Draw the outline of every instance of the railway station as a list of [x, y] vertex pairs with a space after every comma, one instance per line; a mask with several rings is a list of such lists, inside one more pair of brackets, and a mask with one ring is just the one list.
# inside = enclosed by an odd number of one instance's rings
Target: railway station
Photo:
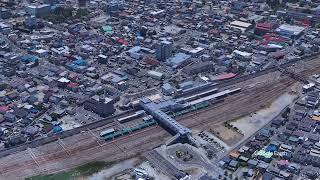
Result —
[[17, 0], [0, 0], [0, 179], [10, 180], [21, 179], [66, 179], [157, 179], [201, 180], [205, 179], [230, 180], [244, 179], [253, 180], [259, 179], [314, 180], [320, 177], [319, 157], [320, 81], [320, 2], [315, 0], [253, 0], [246, 1], [234, 0]]

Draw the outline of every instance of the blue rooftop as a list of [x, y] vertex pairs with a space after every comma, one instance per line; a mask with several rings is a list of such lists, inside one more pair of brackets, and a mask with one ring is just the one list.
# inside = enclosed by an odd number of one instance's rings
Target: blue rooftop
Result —
[[73, 60], [73, 64], [80, 66], [86, 66], [87, 64], [88, 63], [84, 60], [82, 59], [78, 59], [74, 61]]
[[184, 53], [178, 53], [176, 54], [172, 57], [167, 60], [167, 64], [168, 64], [174, 68], [176, 68], [182, 64], [186, 61], [190, 59], [191, 57], [191, 56]]
[[55, 134], [60, 133], [63, 131], [62, 127], [58, 125], [57, 125], [53, 127], [53, 131]]
[[127, 51], [130, 53], [136, 53], [140, 51], [141, 50], [141, 46], [136, 46]]
[[36, 56], [30, 55], [24, 55], [26, 56], [22, 56], [21, 60], [26, 63], [34, 62], [40, 59]]

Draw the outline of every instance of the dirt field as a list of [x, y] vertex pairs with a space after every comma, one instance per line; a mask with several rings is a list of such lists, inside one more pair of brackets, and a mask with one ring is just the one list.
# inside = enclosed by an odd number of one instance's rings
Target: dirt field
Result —
[[228, 145], [231, 146], [240, 141], [243, 137], [244, 136], [231, 128], [228, 128], [223, 125], [224, 124], [219, 124], [219, 125], [212, 126], [214, 125], [208, 126], [209, 132], [210, 132], [216, 136]]

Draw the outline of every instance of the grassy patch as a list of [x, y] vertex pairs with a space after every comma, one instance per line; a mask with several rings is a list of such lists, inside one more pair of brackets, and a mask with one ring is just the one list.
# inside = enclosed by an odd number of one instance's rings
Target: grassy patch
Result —
[[111, 165], [112, 164], [108, 163], [99, 161], [98, 162], [94, 162], [83, 165], [69, 171], [67, 171], [55, 174], [44, 175], [40, 175], [28, 178], [25, 179], [28, 180], [72, 180], [78, 177], [88, 176], [97, 172]]

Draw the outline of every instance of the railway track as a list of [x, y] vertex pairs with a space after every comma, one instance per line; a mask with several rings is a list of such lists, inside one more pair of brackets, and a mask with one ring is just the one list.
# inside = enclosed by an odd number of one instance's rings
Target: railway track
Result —
[[257, 110], [262, 106], [269, 102], [271, 103], [273, 99], [274, 99], [282, 94], [283, 94], [282, 88], [285, 88], [285, 86], [279, 86], [278, 88], [272, 89], [262, 92], [258, 95], [254, 97], [254, 101], [247, 101], [247, 98], [245, 98], [237, 100], [238, 101], [242, 101], [242, 103], [237, 103], [228, 108], [218, 109], [214, 111], [218, 113], [214, 113], [205, 115], [201, 114], [201, 117], [199, 116], [192, 117], [189, 121], [186, 119], [184, 124], [188, 127], [193, 128], [197, 128], [201, 127], [203, 128], [207, 127], [208, 124], [220, 124], [238, 117], [244, 115], [249, 114]]
[[[78, 153], [82, 153], [86, 151], [90, 151], [99, 149], [99, 151], [106, 147], [115, 146], [112, 144], [116, 143], [120, 145], [118, 146], [122, 146], [128, 143], [133, 142], [136, 137], [135, 136], [141, 135], [139, 136], [148, 137], [145, 135], [148, 135], [150, 131], [157, 134], [164, 134], [168, 135], [165, 131], [160, 128], [156, 127], [158, 126], [154, 126], [149, 128], [132, 134], [127, 136], [121, 137], [113, 141], [106, 142], [101, 145], [103, 146], [100, 146], [92, 136], [86, 136], [86, 142], [81, 142], [80, 146], [75, 145], [74, 147], [69, 146], [68, 149], [72, 154], [73, 155], [77, 157]], [[62, 150], [62, 151], [48, 153], [48, 154], [37, 157], [38, 159], [38, 163], [43, 164], [48, 162], [59, 161], [60, 159], [64, 159], [69, 157], [69, 156], [66, 152]], [[10, 172], [6, 170], [9, 170], [22, 168], [26, 168], [30, 165], [35, 165], [35, 163], [32, 159], [27, 161], [23, 161], [24, 163], [19, 166], [13, 165], [8, 167], [5, 163], [1, 163], [0, 165], [2, 172], [1, 170], [0, 174]], [[154, 136], [149, 139], [148, 138], [142, 142], [132, 144], [137, 144], [133, 147], [138, 147], [144, 144], [149, 141], [151, 142], [156, 140], [160, 138], [158, 136]], [[13, 159], [19, 161], [19, 163], [21, 163], [21, 159], [17, 158]], [[1, 167], [5, 166], [5, 168]]]
[[[250, 92], [244, 91], [240, 95], [236, 96], [232, 96], [228, 98], [228, 100], [222, 103], [217, 106], [213, 106], [195, 114], [191, 114], [187, 116], [189, 117], [184, 117], [182, 123], [185, 123], [189, 127], [196, 128], [199, 126], [203, 126], [207, 123], [210, 123], [214, 117], [216, 118], [215, 123], [221, 123], [226, 119], [221, 118], [221, 120], [217, 120], [217, 116], [206, 116], [206, 118], [198, 119], [197, 115], [212, 111], [213, 109], [217, 109], [222, 108], [231, 102], [235, 99], [240, 100], [238, 101], [244, 102], [249, 99], [252, 94]], [[82, 138], [81, 146], [76, 146], [69, 149], [72, 153], [72, 155], [76, 155], [84, 151], [92, 151], [100, 147], [93, 137], [88, 136], [90, 137]], [[58, 161], [62, 159], [68, 158], [68, 154], [64, 151], [58, 151], [60, 152], [55, 152], [47, 154], [42, 156], [38, 158], [38, 163], [43, 164], [49, 162]], [[292, 80], [291, 81], [275, 86], [271, 89], [265, 89], [263, 88], [259, 89], [254, 93], [256, 97], [265, 97], [268, 92], [272, 92], [277, 91], [286, 87], [295, 81]], [[32, 159], [28, 161], [25, 161], [21, 167], [15, 165], [9, 166], [2, 169], [2, 173], [10, 172], [13, 168], [17, 169], [24, 168], [30, 166], [35, 165], [35, 163]], [[131, 141], [130, 135], [129, 137], [124, 137], [114, 140], [120, 144], [125, 144]], [[151, 132], [153, 133], [160, 132], [162, 129], [154, 127], [145, 130], [143, 133], [147, 135]], [[132, 148], [136, 148], [151, 142], [155, 140], [155, 138], [151, 138], [143, 142], [138, 143]], [[107, 146], [111, 145], [114, 141], [102, 144], [103, 146]], [[218, 117], [224, 116], [225, 112]], [[188, 122], [191, 120], [192, 123]], [[254, 106], [257, 104], [253, 104]], [[192, 117], [192, 119], [189, 118]]]
[[[94, 151], [98, 148], [99, 150], [100, 148], [96, 141], [92, 141], [93, 137], [92, 137], [85, 138], [89, 141], [87, 142], [83, 142], [80, 147], [78, 146], [75, 147], [71, 149], [69, 149], [72, 153], [72, 155], [77, 156], [77, 153], [82, 153], [86, 151]], [[39, 157], [38, 162], [40, 164], [50, 163], [54, 162], [58, 162], [59, 160], [69, 158], [68, 154], [64, 151], [59, 151], [61, 152], [54, 152], [50, 154], [43, 156]], [[35, 162], [32, 160], [28, 160], [30, 161], [25, 161], [22, 166], [13, 165], [2, 168], [2, 173], [8, 173], [12, 172], [12, 169], [20, 169], [20, 171], [30, 166], [36, 166]], [[136, 137], [129, 138], [131, 137], [124, 137], [122, 138], [116, 140], [116, 141], [120, 146], [126, 144]], [[155, 138], [151, 138], [146, 141], [138, 143], [131, 148], [138, 148], [142, 146], [152, 142], [157, 139], [157, 137]], [[155, 133], [162, 130], [162, 129], [153, 127], [155, 128], [151, 128], [144, 130], [143, 134], [147, 135], [151, 133]], [[199, 124], [202, 125], [212, 120], [210, 118], [205, 120], [201, 120], [202, 122], [203, 123], [194, 122], [196, 123], [186, 125], [189, 127], [197, 127]], [[256, 96], [260, 96], [268, 91], [272, 91], [268, 89], [269, 90], [264, 90], [260, 92], [261, 93]], [[248, 98], [246, 97], [251, 95], [244, 92], [245, 95], [242, 95], [242, 99]], [[113, 143], [111, 142], [107, 142], [109, 143], [104, 144], [104, 146], [108, 146]], [[278, 84], [279, 88], [280, 88], [284, 87], [279, 85]], [[278, 88], [274, 88], [274, 90], [278, 90]], [[225, 105], [220, 105], [221, 108]], [[217, 107], [213, 107], [211, 110], [215, 108]], [[226, 101], [225, 106], [227, 103]], [[208, 111], [210, 110], [209, 108]]]
[[[28, 148], [32, 148], [56, 141], [59, 137], [61, 139], [72, 136], [79, 133], [84, 130], [91, 129], [95, 129], [101, 126], [104, 126], [108, 124], [114, 122], [112, 121], [133, 111], [129, 111], [122, 114], [116, 115], [112, 117], [108, 118], [89, 124], [64, 132], [56, 137], [58, 138], [53, 137], [49, 137], [37, 140], [23, 144], [19, 146], [13, 147], [8, 149], [0, 150], [0, 157], [3, 157], [17, 152], [26, 150]], [[277, 67], [273, 67], [256, 73], [243, 76], [229, 80], [227, 80], [212, 87], [213, 88], [219, 88], [232, 85], [233, 84], [238, 83], [254, 78], [270, 73], [275, 72], [279, 69]], [[282, 68], [286, 68], [291, 66], [296, 63], [303, 62], [307, 64], [320, 57], [320, 53], [317, 54], [313, 55], [312, 57], [308, 57], [301, 59], [296, 59], [281, 65], [280, 67]]]
[[[253, 109], [261, 104], [261, 102], [271, 102], [283, 93], [289, 86], [293, 85], [296, 81], [288, 77], [281, 81], [283, 83], [273, 85], [271, 89], [266, 88], [266, 89], [261, 91], [257, 91], [253, 93], [249, 91], [241, 93], [241, 95], [237, 96], [236, 95], [226, 99], [226, 101], [217, 106], [213, 106], [210, 108], [205, 109], [201, 111], [193, 113], [178, 119], [181, 123], [190, 128], [201, 128], [199, 127], [206, 128], [210, 124], [220, 124], [226, 121], [225, 118], [228, 114], [232, 114], [235, 117], [237, 117], [245, 112], [249, 114], [261, 108]], [[316, 72], [320, 73], [318, 67], [302, 72], [302, 74], [305, 77], [309, 76]], [[237, 109], [233, 108], [233, 102], [240, 102], [242, 101], [245, 105], [250, 103], [251, 107], [243, 106], [237, 106], [236, 105]], [[227, 104], [231, 104], [231, 108], [221, 109], [221, 113], [214, 114], [210, 113], [212, 110], [219, 111], [219, 107], [220, 108], [227, 105]], [[238, 111], [238, 114], [233, 113]], [[232, 119], [231, 117], [226, 119]], [[201, 113], [201, 117], [199, 116]]]
[[[44, 163], [58, 161], [62, 158], [64, 159], [69, 157], [68, 156], [66, 152], [62, 151], [60, 152], [58, 154], [58, 152], [51, 154], [53, 156], [49, 157], [41, 157], [41, 160], [38, 161], [38, 163], [42, 164]], [[76, 150], [72, 149], [68, 149], [72, 152], [72, 155], [76, 156], [77, 154], [77, 152], [81, 152], [85, 150], [90, 151], [94, 151], [94, 149], [99, 148], [99, 147], [96, 142], [92, 142], [90, 142], [95, 144], [93, 144], [85, 143], [83, 146], [79, 148], [79, 146]], [[156, 139], [154, 138], [150, 138], [143, 142], [137, 143], [133, 146], [130, 148], [138, 148], [149, 143], [153, 142]], [[123, 139], [132, 139], [130, 138], [125, 137], [117, 140], [117, 143], [122, 144], [128, 143], [130, 141], [123, 141]], [[147, 129], [144, 134], [149, 134], [149, 132], [151, 132], [155, 133], [155, 129], [156, 130], [160, 128], [149, 128], [151, 129]], [[256, 96], [261, 96], [261, 95], [271, 91], [272, 90], [268, 89], [263, 91], [262, 91]], [[12, 170], [13, 167], [6, 167], [8, 168], [2, 170], [5, 172], [10, 172], [10, 168]], [[188, 127], [196, 127], [198, 124], [198, 122], [194, 123], [196, 124], [188, 125]], [[32, 160], [28, 162], [28, 165], [35, 165], [35, 161], [34, 163]], [[247, 94], [242, 96], [243, 99], [247, 98], [248, 95]], [[112, 142], [108, 142], [110, 143], [106, 143], [105, 146], [112, 144]], [[206, 121], [204, 122], [199, 124], [202, 125], [204, 125], [202, 124], [208, 122]], [[278, 90], [278, 88], [274, 88], [273, 91]], [[26, 163], [24, 163], [24, 167], [20, 167], [22, 168], [25, 168]], [[282, 88], [283, 86], [278, 85], [279, 88]], [[15, 168], [17, 168], [16, 165]], [[19, 166], [18, 170], [20, 168]], [[92, 147], [90, 148], [87, 147]]]
[[[214, 124], [224, 123], [223, 117], [227, 114], [234, 114], [235, 109], [229, 108], [220, 110], [224, 112], [217, 117], [217, 114], [208, 116], [204, 114], [210, 112], [213, 110], [217, 110], [221, 107], [225, 106], [228, 104], [232, 105], [233, 102], [243, 101], [254, 106], [260, 105], [258, 102], [264, 101], [268, 101], [269, 97], [277, 97], [283, 93], [286, 88], [292, 85], [296, 81], [288, 77], [281, 81], [280, 84], [276, 83], [273, 85], [269, 84], [268, 86], [272, 86], [272, 89], [265, 88], [263, 87], [264, 90], [256, 90], [254, 94], [250, 90], [243, 92], [239, 95], [234, 95], [230, 97], [226, 98], [226, 100], [218, 105], [214, 105], [208, 108], [177, 118], [178, 121], [190, 128], [196, 128], [201, 126], [206, 127], [208, 122], [209, 124], [211, 119], [215, 119]], [[320, 73], [319, 68], [315, 66], [315, 68], [301, 72], [302, 76], [307, 77], [315, 73]], [[239, 106], [236, 110], [238, 112], [246, 110], [243, 106]], [[263, 99], [258, 99], [261, 97], [268, 97]], [[255, 99], [251, 97], [257, 97]], [[247, 100], [253, 100], [251, 102]], [[186, 122], [190, 120], [190, 123]], [[198, 115], [201, 114], [201, 117]], [[250, 114], [250, 112], [247, 113]]]
[[[37, 162], [42, 166], [47, 167], [49, 166], [50, 172], [64, 170], [59, 167], [50, 167], [48, 164], [65, 162], [65, 167], [69, 169], [84, 163], [77, 163], [70, 161], [70, 159], [84, 156], [88, 154], [98, 156], [103, 153], [115, 158], [123, 154], [116, 146], [123, 147], [121, 148], [127, 147], [127, 154], [135, 154], [141, 150], [150, 149], [164, 142], [158, 137], [160, 136], [164, 138], [169, 136], [163, 129], [155, 127], [150, 127], [141, 132], [127, 136], [119, 138], [113, 141], [105, 142], [102, 147], [97, 143], [97, 139], [92, 136], [87, 135], [85, 136], [78, 134], [69, 139], [67, 135], [66, 138], [68, 150], [71, 152], [71, 158], [65, 150], [57, 151], [43, 151], [43, 154], [37, 156], [36, 154]], [[282, 94], [283, 90], [294, 83], [296, 81], [286, 77], [283, 82], [270, 84], [271, 88], [270, 89], [263, 87], [255, 89], [253, 94], [248, 91], [244, 91], [237, 95], [231, 96], [226, 98], [226, 101], [195, 113], [184, 116], [177, 120], [191, 128], [203, 128], [207, 126], [207, 124], [218, 124], [231, 119], [229, 118], [225, 118], [226, 115], [234, 114], [237, 110], [237, 113], [232, 116], [237, 116], [244, 112], [254, 109], [254, 106], [258, 106], [262, 102], [268, 100], [269, 96], [276, 97]], [[29, 159], [23, 156], [26, 151], [22, 151], [15, 159], [13, 155], [6, 161], [0, 161], [0, 168], [1, 170], [0, 175], [19, 173], [30, 170], [31, 167], [36, 167], [37, 171], [43, 172], [46, 171], [37, 166], [36, 162], [29, 157]], [[236, 106], [242, 104], [251, 104], [251, 106], [239, 106], [236, 110], [228, 107], [235, 101], [239, 101], [239, 104], [232, 106]], [[303, 72], [304, 75], [309, 75], [313, 72], [318, 72], [317, 68]], [[143, 140], [137, 140], [137, 136], [145, 137]], [[75, 142], [74, 138], [80, 140], [79, 145]], [[112, 123], [110, 119], [110, 123], [100, 123], [108, 126]], [[210, 111], [214, 111], [214, 110], [219, 112], [214, 114]], [[53, 146], [58, 146], [51, 143], [49, 143]], [[96, 132], [97, 128], [92, 130]], [[200, 113], [202, 117], [198, 117]], [[150, 139], [146, 137], [151, 136]], [[98, 125], [94, 125], [95, 128]], [[74, 143], [70, 145], [73, 141]]]

